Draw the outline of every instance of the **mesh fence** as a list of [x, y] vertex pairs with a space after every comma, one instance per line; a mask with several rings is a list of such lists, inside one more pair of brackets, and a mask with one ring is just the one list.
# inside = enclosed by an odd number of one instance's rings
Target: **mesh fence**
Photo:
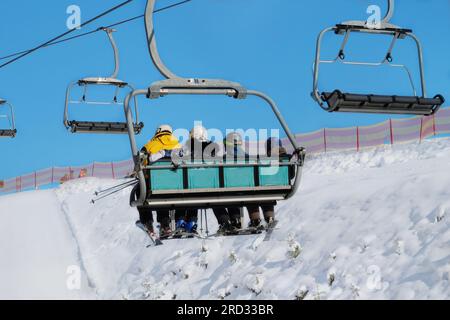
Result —
[[[450, 107], [441, 110], [433, 116], [390, 120], [370, 126], [335, 129], [324, 129], [310, 133], [296, 135], [298, 144], [306, 148], [307, 153], [321, 153], [335, 151], [354, 150], [358, 151], [362, 149], [375, 147], [386, 144], [394, 144], [418, 141], [439, 135], [450, 134]], [[118, 179], [128, 177], [133, 173], [134, 165], [132, 160], [104, 163], [93, 163], [85, 166], [69, 167], [54, 167], [6, 180], [0, 180], [0, 194], [13, 193], [48, 186], [86, 177], [94, 177], [108, 179]], [[250, 142], [247, 147], [253, 155], [265, 149], [265, 142], [257, 143]], [[289, 151], [293, 151], [288, 140], [284, 138], [283, 143]]]

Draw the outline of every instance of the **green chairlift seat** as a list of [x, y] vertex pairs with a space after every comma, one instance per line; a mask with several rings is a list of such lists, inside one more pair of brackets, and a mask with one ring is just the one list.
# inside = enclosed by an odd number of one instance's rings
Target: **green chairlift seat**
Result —
[[[286, 160], [279, 161], [271, 160], [245, 161], [187, 162], [177, 166], [173, 165], [170, 160], [158, 161], [145, 169], [147, 195], [144, 205], [155, 210], [184, 208], [188, 207], [203, 208], [214, 208], [219, 207], [242, 206], [253, 203], [258, 204], [273, 204], [278, 201], [287, 199], [297, 190], [301, 175], [299, 163], [304, 159]], [[132, 202], [137, 201], [140, 189], [137, 185], [132, 193]]]

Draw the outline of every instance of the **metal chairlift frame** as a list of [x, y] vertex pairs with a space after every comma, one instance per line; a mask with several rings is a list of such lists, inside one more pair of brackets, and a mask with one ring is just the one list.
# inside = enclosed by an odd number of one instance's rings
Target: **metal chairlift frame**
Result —
[[[144, 206], [154, 208], [171, 208], [191, 206], [198, 208], [212, 208], [216, 206], [240, 206], [251, 203], [272, 203], [292, 197], [297, 190], [300, 182], [301, 173], [305, 157], [304, 149], [299, 147], [295, 137], [292, 133], [274, 101], [268, 96], [260, 92], [246, 89], [238, 83], [223, 80], [190, 78], [181, 78], [169, 70], [162, 61], [158, 52], [153, 23], [153, 13], [156, 0], [147, 0], [145, 15], [145, 23], [149, 50], [151, 58], [155, 66], [166, 79], [161, 81], [154, 82], [149, 88], [131, 92], [125, 99], [124, 107], [128, 124], [128, 130], [131, 148], [139, 183], [138, 188], [131, 193], [130, 206]], [[149, 99], [156, 99], [170, 95], [222, 95], [237, 99], [245, 99], [249, 96], [255, 96], [265, 101], [271, 108], [288, 137], [294, 149], [294, 155], [288, 164], [281, 164], [295, 167], [295, 177], [288, 188], [254, 188], [243, 190], [236, 190], [238, 194], [225, 190], [202, 190], [200, 194], [192, 190], [181, 191], [174, 195], [162, 193], [157, 194], [148, 190], [145, 177], [144, 170], [157, 170], [164, 169], [164, 167], [157, 168], [149, 166], [144, 167], [141, 163], [141, 156], [135, 140], [135, 135], [132, 129], [132, 115], [130, 107], [130, 101], [143, 94]], [[225, 166], [229, 164], [223, 163], [219, 165], [215, 164], [182, 164], [176, 168], [203, 168]], [[233, 166], [246, 166], [246, 164], [233, 164]]]
[[17, 133], [17, 130], [15, 126], [14, 108], [13, 107], [8, 101], [1, 99], [0, 100], [0, 109], [5, 108], [9, 109], [9, 112], [2, 114], [0, 114], [0, 118], [6, 118], [9, 123], [9, 128], [6, 129], [0, 128], [0, 138], [15, 138]]
[[[98, 105], [123, 105], [123, 103], [116, 100], [120, 89], [127, 88], [130, 92], [134, 90], [134, 87], [124, 81], [117, 79], [120, 67], [120, 62], [119, 51], [113, 36], [114, 29], [108, 28], [101, 28], [107, 35], [114, 52], [115, 67], [113, 73], [107, 77], [89, 77], [70, 83], [66, 92], [64, 118], [64, 124], [68, 130], [70, 129], [72, 133], [102, 133], [127, 134], [127, 122], [109, 122], [87, 121], [77, 121], [69, 119], [69, 106], [73, 104]], [[116, 88], [114, 97], [112, 102], [103, 102], [89, 101], [86, 99], [89, 86], [112, 86]], [[145, 124], [139, 122], [139, 115], [137, 101], [135, 101], [133, 127], [135, 132], [139, 134]], [[71, 92], [73, 88], [78, 86], [79, 87], [83, 87], [83, 97], [79, 100], [71, 100]]]
[[[388, 9], [385, 16], [378, 26], [369, 26], [366, 21], [348, 21], [322, 30], [317, 39], [313, 81], [313, 91], [312, 95], [315, 101], [325, 110], [331, 112], [381, 113], [398, 114], [427, 115], [431, 115], [438, 111], [438, 110], [445, 101], [443, 95], [437, 95], [433, 98], [427, 98], [427, 93], [424, 70], [423, 48], [419, 39], [410, 29], [405, 29], [390, 23], [394, 13], [394, 0], [388, 0]], [[339, 89], [332, 92], [325, 92], [321, 93], [319, 89], [319, 70], [321, 64], [333, 64], [335, 63], [341, 63], [345, 65], [364, 66], [376, 67], [386, 65], [395, 68], [401, 68], [406, 72], [413, 91], [414, 96], [400, 96], [352, 94], [342, 93]], [[371, 62], [345, 61], [345, 49], [351, 33], [354, 32], [365, 33], [371, 35], [388, 35], [393, 36], [393, 38], [386, 55], [381, 62]], [[407, 66], [403, 64], [394, 64], [392, 54], [394, 48], [398, 39], [412, 38], [417, 46], [420, 73], [421, 91], [421, 96], [418, 96], [417, 92], [411, 72]], [[321, 49], [324, 35], [329, 32], [333, 32], [338, 35], [345, 35], [338, 54], [336, 58], [332, 60], [321, 60]]]

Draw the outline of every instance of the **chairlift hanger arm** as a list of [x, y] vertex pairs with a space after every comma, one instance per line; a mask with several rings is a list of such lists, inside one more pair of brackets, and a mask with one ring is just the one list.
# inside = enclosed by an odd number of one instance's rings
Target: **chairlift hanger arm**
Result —
[[168, 68], [163, 62], [158, 52], [157, 43], [155, 35], [153, 18], [154, 14], [154, 9], [156, 0], [147, 0], [145, 12], [145, 25], [148, 45], [151, 58], [155, 66], [158, 70], [165, 78], [170, 79], [181, 78], [168, 69]]
[[127, 82], [117, 79], [120, 69], [120, 58], [119, 49], [115, 41], [113, 34], [116, 30], [106, 27], [102, 27], [97, 30], [103, 30], [106, 34], [110, 43], [114, 56], [114, 70], [110, 76], [104, 77], [105, 76], [88, 77], [78, 80], [78, 85], [82, 86], [93, 85], [109, 85], [114, 86], [118, 88], [123, 88], [128, 86]]
[[120, 67], [120, 60], [119, 51], [116, 43], [113, 36], [113, 32], [115, 32], [115, 30], [111, 28], [102, 28], [106, 33], [108, 37], [112, 47], [114, 54], [115, 68], [113, 74], [108, 78], [116, 79], [119, 73]]
[[388, 0], [388, 7], [387, 12], [385, 16], [382, 21], [385, 23], [389, 23], [392, 18], [394, 14], [395, 8], [395, 0]]
[[[222, 94], [220, 86], [225, 85], [231, 86], [231, 88], [224, 88], [228, 90], [225, 94], [229, 96], [235, 91], [234, 97], [242, 99], [246, 97], [247, 94], [256, 96], [266, 101], [271, 107], [294, 147], [294, 150], [300, 150], [293, 135], [287, 125], [278, 108], [273, 100], [265, 94], [255, 91], [248, 91], [238, 84], [228, 82], [220, 80], [214, 81], [209, 80], [209, 85], [207, 84], [208, 80], [196, 80], [188, 79], [187, 82], [196, 81], [205, 82], [204, 87], [198, 88], [196, 83], [191, 83], [194, 87], [182, 83], [179, 88], [173, 88], [171, 93], [167, 88], [165, 94]], [[154, 28], [153, 17], [156, 0], [147, 0], [147, 4], [145, 12], [145, 24], [149, 49], [152, 60], [158, 70], [168, 79], [184, 81], [182, 79], [168, 69], [162, 61], [158, 52]], [[149, 90], [148, 97], [153, 98], [151, 89], [153, 86]]]
[[343, 23], [340, 25], [347, 26], [351, 26], [356, 28], [367, 29], [371, 30], [374, 29], [383, 29], [387, 30], [392, 29], [391, 31], [394, 29], [402, 29], [390, 23], [390, 21], [392, 18], [394, 14], [395, 8], [395, 0], [387, 0], [387, 10], [385, 15], [381, 21], [380, 20], [380, 25], [377, 27], [372, 26], [368, 26], [366, 21], [351, 21]]

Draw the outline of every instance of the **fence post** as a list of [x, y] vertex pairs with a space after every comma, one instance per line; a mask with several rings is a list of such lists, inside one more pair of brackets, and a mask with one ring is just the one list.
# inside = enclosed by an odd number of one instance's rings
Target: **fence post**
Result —
[[53, 185], [54, 181], [54, 167], [52, 167], [52, 173], [51, 182]]
[[112, 174], [112, 178], [115, 179], [115, 173], [114, 166], [114, 162], [111, 162]]
[[326, 129], [325, 127], [323, 131], [324, 135], [323, 133], [324, 143], [324, 150], [326, 154], [327, 152], [327, 142], [326, 133]]
[[35, 170], [34, 174], [35, 186], [35, 190], [37, 190], [38, 189], [37, 184], [37, 173]]
[[361, 151], [360, 150], [360, 139], [359, 126], [356, 127], [357, 143], [357, 152]]
[[21, 190], [21, 176], [20, 176], [16, 178], [16, 192], [20, 192]]
[[437, 135], [436, 128], [436, 114], [433, 114], [433, 135], [435, 136]]
[[92, 177], [94, 177], [95, 169], [95, 162], [93, 162], [92, 169]]
[[394, 144], [394, 140], [393, 125], [392, 119], [389, 120], [390, 126], [390, 140], [392, 146]]
[[423, 119], [425, 118], [421, 117], [420, 120], [421, 118], [420, 129], [420, 134], [419, 143], [422, 143], [423, 137]]

